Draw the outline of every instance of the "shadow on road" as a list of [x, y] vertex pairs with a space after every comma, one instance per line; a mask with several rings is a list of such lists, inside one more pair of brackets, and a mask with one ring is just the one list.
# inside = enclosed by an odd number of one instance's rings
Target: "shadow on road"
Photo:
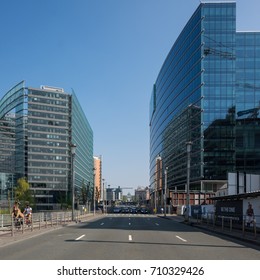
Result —
[[76, 243], [80, 242], [85, 243], [97, 243], [116, 244], [120, 244], [139, 245], [157, 245], [174, 246], [178, 246], [197, 247], [204, 247], [227, 248], [240, 248], [241, 250], [241, 246], [233, 246], [235, 245], [229, 246], [218, 245], [206, 244], [194, 244], [188, 243], [190, 244], [182, 243], [174, 243], [154, 242], [149, 242], [141, 241], [143, 242], [125, 241], [118, 241], [110, 240], [112, 241], [106, 240], [107, 241], [103, 240], [79, 240], [67, 239], [69, 240], [65, 240], [65, 242], [69, 242]]

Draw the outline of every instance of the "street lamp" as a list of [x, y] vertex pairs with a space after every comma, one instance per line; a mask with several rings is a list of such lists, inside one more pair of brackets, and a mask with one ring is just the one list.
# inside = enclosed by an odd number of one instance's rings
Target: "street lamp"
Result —
[[155, 213], [154, 214], [158, 213], [157, 212], [157, 194], [156, 196], [157, 188], [157, 181], [155, 181], [154, 194], [154, 203], [155, 207], [154, 205], [154, 211]]
[[190, 141], [186, 143], [187, 153], [187, 189], [186, 200], [186, 204], [185, 221], [188, 222], [189, 222], [189, 217], [190, 199], [190, 166], [191, 156], [192, 142]]
[[104, 184], [105, 180], [104, 178], [102, 179], [103, 183], [103, 212], [105, 215], [106, 210], [105, 212], [106, 205], [105, 196], [105, 182]]
[[165, 181], [164, 196], [164, 216], [166, 216], [166, 199], [167, 185], [167, 179], [168, 167], [165, 167], [165, 172], [164, 170], [165, 174]]
[[155, 169], [156, 167], [155, 174], [155, 187], [154, 185], [155, 189], [154, 195], [155, 203], [155, 215], [157, 212], [157, 193], [158, 189], [159, 189], [163, 186], [160, 186], [160, 179], [162, 175], [161, 173], [162, 171], [161, 163], [162, 165], [162, 159], [160, 155], [159, 154], [156, 158], [156, 165]]
[[94, 207], [93, 211], [93, 215], [95, 215], [96, 201], [96, 194], [95, 179], [95, 172], [96, 168], [93, 168], [93, 207]]
[[74, 221], [74, 212], [75, 198], [75, 194], [74, 177], [74, 164], [76, 152], [76, 145], [72, 143], [71, 144], [70, 146], [71, 150], [71, 159], [72, 157], [71, 166], [71, 183], [72, 189], [71, 187], [72, 191], [72, 221]]

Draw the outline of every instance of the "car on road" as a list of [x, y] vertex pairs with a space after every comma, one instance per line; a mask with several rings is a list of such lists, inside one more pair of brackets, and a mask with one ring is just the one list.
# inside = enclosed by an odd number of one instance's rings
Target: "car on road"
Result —
[[124, 207], [123, 209], [122, 207], [122, 213], [129, 213], [129, 208], [128, 207]]
[[121, 212], [121, 208], [117, 207], [116, 206], [113, 210], [113, 213], [120, 213]]
[[138, 209], [135, 207], [134, 207], [130, 209], [130, 212], [133, 214], [137, 214], [138, 213]]
[[141, 208], [141, 213], [144, 214], [148, 214], [148, 210], [145, 208]]

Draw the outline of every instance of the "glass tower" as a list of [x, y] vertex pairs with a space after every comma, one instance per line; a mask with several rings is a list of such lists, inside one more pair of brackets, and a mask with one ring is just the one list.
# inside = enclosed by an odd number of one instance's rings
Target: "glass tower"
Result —
[[259, 120], [260, 100], [260, 32], [237, 32], [236, 37], [237, 46], [236, 47], [236, 169], [241, 172], [259, 173], [260, 169], [260, 124]]
[[[150, 104], [150, 184], [154, 190], [158, 190], [158, 178], [164, 178], [163, 170], [167, 167], [167, 184], [171, 191], [185, 193], [187, 178], [187, 156], [186, 143], [192, 141], [190, 173], [190, 190], [195, 194], [205, 193], [212, 194], [219, 188], [226, 183], [228, 171], [242, 170], [246, 172], [260, 172], [259, 155], [259, 133], [258, 116], [260, 87], [259, 88], [260, 52], [259, 33], [236, 32], [236, 2], [205, 2], [200, 4], [178, 37], [164, 62], [153, 87]], [[200, 197], [194, 198], [193, 204], [201, 203]], [[163, 162], [158, 166], [158, 158]], [[250, 110], [258, 113], [253, 115]], [[249, 119], [247, 113], [252, 115]]]
[[[7, 135], [15, 137], [7, 143], [11, 146], [14, 141], [13, 149], [10, 149], [14, 156], [12, 158], [15, 163], [14, 168], [11, 172], [16, 180], [22, 177], [26, 177], [29, 183], [34, 196], [37, 209], [59, 209], [68, 202], [71, 196], [72, 182], [72, 165], [71, 144], [77, 145], [74, 167], [75, 181], [75, 197], [79, 199], [80, 189], [83, 182], [93, 182], [93, 133], [74, 92], [71, 94], [66, 93], [62, 88], [43, 86], [40, 88], [25, 87], [24, 82], [21, 82], [5, 95], [0, 101], [0, 124], [7, 123], [8, 112], [14, 112], [12, 127], [13, 127], [14, 133], [10, 130]], [[0, 139], [4, 139], [5, 134], [0, 130]], [[1, 160], [0, 171], [4, 169], [3, 159]], [[11, 160], [9, 163], [9, 170], [11, 167]]]

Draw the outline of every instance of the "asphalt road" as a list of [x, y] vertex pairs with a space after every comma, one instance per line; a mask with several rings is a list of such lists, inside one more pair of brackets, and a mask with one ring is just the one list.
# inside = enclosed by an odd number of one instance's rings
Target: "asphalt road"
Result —
[[152, 260], [197, 260], [260, 260], [260, 252], [259, 248], [236, 240], [229, 239], [209, 233], [203, 232], [198, 229], [179, 222], [150, 215], [109, 214], [93, 220], [72, 225], [65, 227], [2, 247], [0, 251], [0, 259], [3, 260]]

